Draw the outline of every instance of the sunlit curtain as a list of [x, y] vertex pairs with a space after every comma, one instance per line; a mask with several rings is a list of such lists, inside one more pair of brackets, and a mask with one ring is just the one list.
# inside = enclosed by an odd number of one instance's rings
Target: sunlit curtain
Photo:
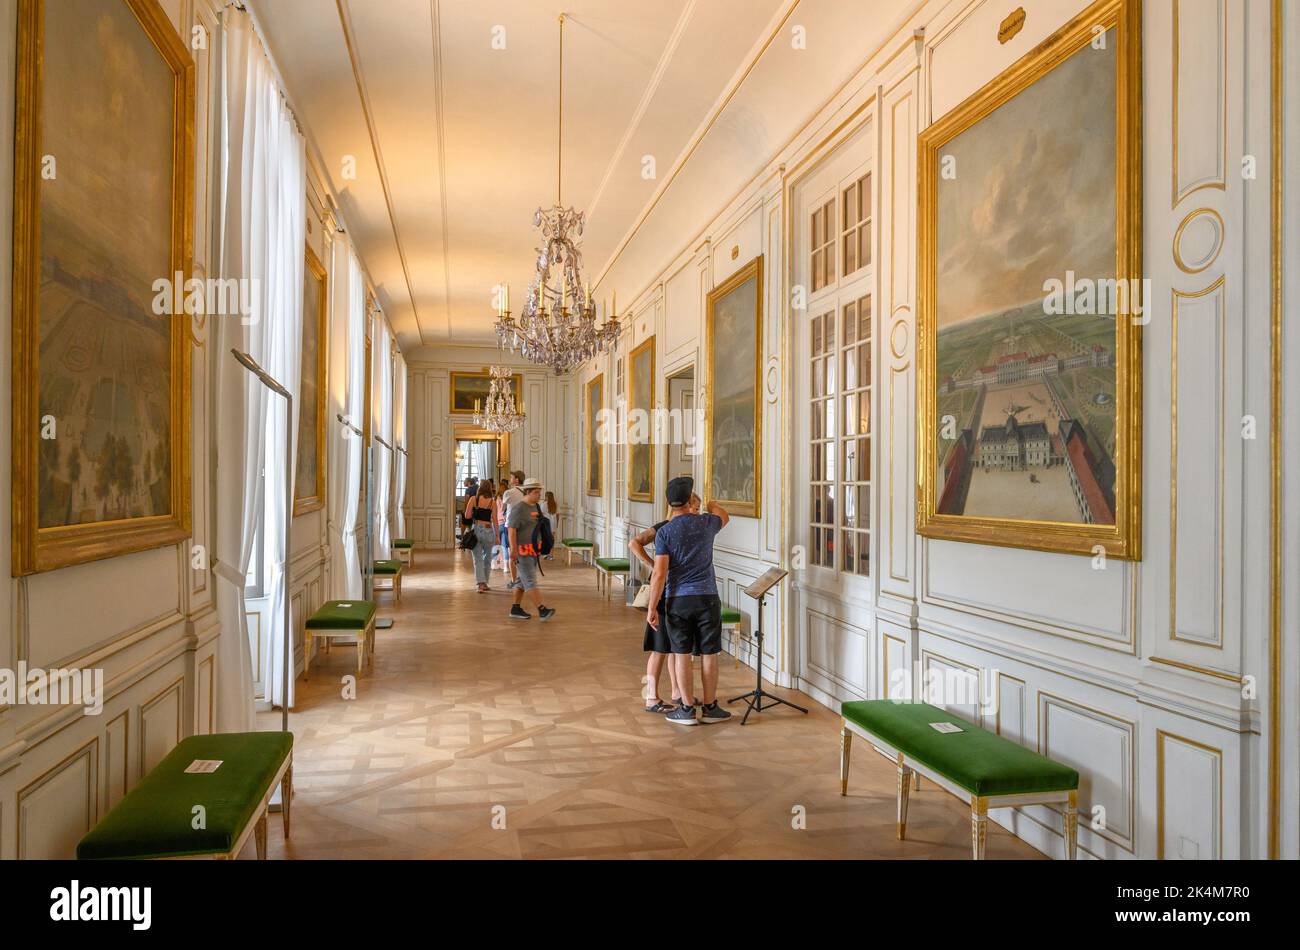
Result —
[[292, 468], [294, 422], [285, 427], [283, 403], [231, 357], [231, 348], [245, 351], [293, 393], [298, 386], [305, 213], [305, 145], [283, 100], [268, 59], [246, 13], [232, 7], [224, 11], [221, 218], [221, 277], [245, 282], [250, 313], [215, 318], [217, 476], [215, 569], [221, 633], [218, 648], [218, 729], [243, 732], [253, 726], [252, 663], [245, 623], [244, 584], [257, 536], [266, 542], [270, 628], [263, 665], [267, 694], [275, 702], [293, 701], [281, 695], [281, 664], [284, 557], [283, 517], [285, 482]]
[[394, 459], [394, 497], [392, 507], [394, 536], [398, 538], [406, 538], [404, 511], [407, 466], [408, 462], [406, 427], [407, 386], [406, 367], [403, 355], [399, 352], [395, 358], [393, 378], [393, 443], [397, 450]]
[[365, 284], [359, 261], [349, 242], [342, 237], [334, 243], [333, 305], [331, 319], [329, 432], [331, 436], [329, 506], [330, 583], [332, 599], [360, 599], [364, 592], [357, 546], [357, 524], [363, 464], [362, 439], [337, 419], [340, 414], [359, 429], [363, 427], [365, 370]]
[[389, 516], [392, 475], [392, 404], [393, 388], [390, 336], [381, 313], [375, 311], [372, 327], [372, 389], [374, 401], [373, 414], [374, 434], [383, 439], [373, 439], [373, 498], [371, 509], [374, 521], [372, 556], [377, 559], [389, 558], [392, 537]]

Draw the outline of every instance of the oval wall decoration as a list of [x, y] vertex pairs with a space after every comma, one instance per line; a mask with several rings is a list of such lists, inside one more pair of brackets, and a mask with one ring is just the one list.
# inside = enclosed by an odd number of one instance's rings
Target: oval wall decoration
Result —
[[1189, 213], [1178, 226], [1173, 240], [1172, 253], [1177, 266], [1186, 273], [1195, 274], [1204, 271], [1214, 263], [1222, 249], [1225, 232], [1224, 222], [1217, 212], [1209, 208], [1200, 208]]

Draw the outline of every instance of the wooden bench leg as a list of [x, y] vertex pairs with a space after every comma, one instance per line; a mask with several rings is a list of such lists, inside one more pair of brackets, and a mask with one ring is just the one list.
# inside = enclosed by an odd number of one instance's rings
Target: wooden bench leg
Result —
[[1077, 791], [1071, 791], [1069, 796], [1063, 818], [1064, 824], [1064, 835], [1066, 851], [1066, 859], [1072, 861], [1076, 860], [1077, 852], [1077, 832], [1078, 824], [1077, 801]]
[[401, 596], [402, 580], [401, 572], [395, 577], [395, 603], [400, 603]]
[[898, 761], [897, 776], [897, 836], [900, 841], [905, 839], [912, 770], [903, 765], [901, 754]]
[[988, 804], [987, 798], [975, 797], [972, 801], [972, 847], [974, 860], [984, 860], [987, 835], [988, 816], [987, 818]]
[[364, 672], [365, 653], [366, 639], [363, 633], [357, 640], [357, 665], [358, 673]]
[[840, 772], [841, 796], [847, 795], [852, 737], [852, 733], [842, 721], [840, 759]]
[[913, 771], [912, 776], [912, 790], [918, 793], [921, 789], [921, 776], [919, 772]]
[[313, 636], [309, 630], [304, 630], [304, 661], [303, 678], [306, 682], [309, 678], [312, 655]]
[[290, 763], [281, 782], [281, 808], [284, 836], [287, 842], [290, 836], [290, 830], [291, 818], [290, 813], [293, 790], [293, 769]]
[[267, 816], [264, 810], [256, 822], [254, 834], [256, 847], [256, 855], [258, 860], [266, 860], [267, 850]]

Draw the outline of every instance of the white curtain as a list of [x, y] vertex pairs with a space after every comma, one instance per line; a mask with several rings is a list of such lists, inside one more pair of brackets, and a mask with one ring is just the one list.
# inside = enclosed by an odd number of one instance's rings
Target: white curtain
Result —
[[406, 538], [403, 508], [405, 497], [406, 478], [408, 458], [407, 451], [406, 418], [407, 381], [405, 359], [400, 352], [395, 357], [393, 381], [393, 422], [394, 446], [401, 451], [395, 451], [394, 458], [395, 471], [394, 475], [393, 526], [394, 537]]
[[363, 427], [365, 368], [365, 284], [359, 261], [349, 242], [342, 238], [334, 243], [334, 288], [330, 338], [329, 431], [331, 435], [329, 482], [329, 551], [331, 570], [331, 599], [360, 599], [364, 594], [356, 539], [363, 461], [362, 438], [337, 420], [340, 413], [359, 429]]
[[495, 461], [494, 454], [495, 443], [484, 441], [470, 442], [470, 451], [474, 466], [474, 473], [481, 481], [486, 479], [495, 477], [494, 466]]
[[[375, 311], [372, 327], [372, 388], [374, 399], [372, 418], [374, 427], [373, 432], [391, 446], [393, 434], [392, 417], [393, 378], [390, 351], [390, 336], [381, 313]], [[376, 559], [386, 559], [390, 556], [392, 535], [389, 517], [391, 490], [393, 452], [377, 440], [372, 440], [374, 465], [373, 476], [374, 497], [371, 506], [374, 520], [372, 557]]]
[[245, 627], [244, 586], [259, 526], [268, 552], [266, 570], [271, 606], [270, 629], [263, 665], [267, 694], [276, 703], [293, 700], [281, 695], [281, 665], [284, 544], [282, 521], [285, 481], [292, 468], [294, 423], [285, 429], [283, 402], [233, 359], [231, 348], [243, 350], [293, 393], [298, 387], [305, 214], [305, 145], [283, 100], [270, 65], [246, 13], [230, 7], [224, 13], [223, 123], [224, 149], [222, 170], [221, 277], [245, 281], [252, 310], [246, 318], [224, 317], [216, 325], [217, 396], [216, 417], [217, 445], [216, 549], [217, 599], [222, 628], [218, 654], [218, 726], [221, 731], [246, 731], [253, 727], [251, 656]]

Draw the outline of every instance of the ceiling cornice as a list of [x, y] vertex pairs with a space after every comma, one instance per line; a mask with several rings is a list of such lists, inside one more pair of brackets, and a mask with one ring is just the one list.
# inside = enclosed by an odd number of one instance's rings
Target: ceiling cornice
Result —
[[389, 181], [363, 75], [363, 71], [352, 31], [347, 0], [336, 0], [336, 6], [343, 35], [378, 171], [392, 230], [421, 343], [425, 342], [424, 330], [414, 292], [406, 255], [395, 213]]

